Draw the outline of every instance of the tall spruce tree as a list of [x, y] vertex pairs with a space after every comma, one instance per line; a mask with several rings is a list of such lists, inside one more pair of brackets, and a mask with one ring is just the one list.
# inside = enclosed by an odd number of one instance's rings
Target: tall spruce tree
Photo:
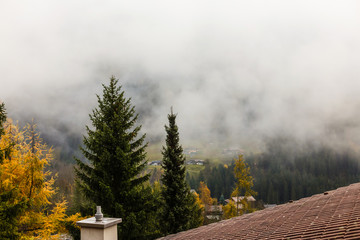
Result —
[[111, 76], [109, 86], [103, 85], [103, 97], [98, 96], [98, 108], [95, 108], [90, 116], [92, 124], [92, 128], [86, 126], [87, 134], [83, 140], [84, 146], [81, 150], [90, 163], [89, 165], [77, 159], [77, 167], [75, 170], [80, 188], [85, 197], [97, 205], [101, 205], [104, 214], [114, 217], [120, 217], [124, 220], [120, 226], [119, 238], [124, 239], [145, 238], [149, 231], [147, 223], [154, 206], [151, 203], [151, 192], [143, 186], [143, 183], [148, 180], [149, 176], [141, 174], [146, 164], [145, 157], [146, 157], [144, 140], [145, 134], [137, 138], [137, 136], [142, 126], [134, 126], [138, 117], [129, 99], [124, 98], [124, 92], [118, 84], [118, 80]]
[[201, 207], [196, 202], [195, 196], [190, 191], [185, 179], [185, 159], [182, 147], [179, 143], [179, 135], [178, 128], [176, 124], [176, 117], [171, 108], [171, 114], [168, 114], [169, 126], [164, 126], [167, 134], [166, 139], [166, 147], [164, 147], [162, 152], [163, 156], [162, 166], [164, 170], [161, 180], [163, 184], [162, 189], [162, 197], [164, 201], [164, 209], [162, 215], [162, 230], [164, 234], [170, 234], [186, 230], [200, 225], [202, 221], [201, 214]]

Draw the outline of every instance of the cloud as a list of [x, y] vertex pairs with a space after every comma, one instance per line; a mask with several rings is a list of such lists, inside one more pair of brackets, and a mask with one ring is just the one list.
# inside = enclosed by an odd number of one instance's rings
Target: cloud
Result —
[[355, 1], [215, 1], [48, 1], [9, 1], [0, 3], [0, 27], [2, 36], [0, 46], [1, 99], [6, 102], [9, 116], [28, 118], [35, 116], [48, 122], [56, 122], [67, 125], [74, 131], [83, 132], [84, 125], [88, 123], [88, 114], [96, 105], [95, 93], [101, 93], [101, 83], [106, 83], [111, 74], [117, 76], [123, 85], [127, 97], [131, 97], [139, 113], [143, 129], [151, 139], [164, 135], [163, 125], [167, 122], [166, 116], [172, 105], [178, 114], [178, 122], [183, 140], [218, 141], [241, 145], [281, 133], [288, 134], [300, 140], [325, 141], [336, 143], [349, 141], [359, 143], [359, 116], [360, 54], [359, 3]]

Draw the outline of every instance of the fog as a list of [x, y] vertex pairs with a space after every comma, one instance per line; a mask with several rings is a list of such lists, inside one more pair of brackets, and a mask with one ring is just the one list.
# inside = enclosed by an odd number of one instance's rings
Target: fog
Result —
[[171, 105], [178, 114], [177, 120], [183, 142], [219, 142], [242, 148], [263, 143], [264, 139], [278, 135], [285, 135], [297, 140], [326, 143], [334, 147], [353, 146], [357, 147], [360, 142], [359, 108], [360, 104], [360, 14], [360, 3], [355, 1], [133, 1], [0, 1], [0, 28], [1, 32], [0, 49], [0, 100], [5, 102], [9, 116], [20, 121], [29, 121], [34, 118], [42, 130], [58, 139], [59, 143], [66, 140], [65, 132], [84, 134], [84, 125], [89, 124], [88, 115], [97, 103], [96, 94], [101, 94], [101, 84], [107, 84], [111, 75], [117, 76], [127, 96], [131, 98], [140, 116], [139, 123], [149, 139], [164, 139], [164, 128]]

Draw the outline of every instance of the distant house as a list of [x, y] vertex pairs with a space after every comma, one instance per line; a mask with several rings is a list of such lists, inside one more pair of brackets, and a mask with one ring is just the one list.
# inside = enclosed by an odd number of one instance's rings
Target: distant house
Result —
[[210, 205], [206, 210], [206, 218], [212, 220], [216, 220], [218, 221], [222, 219], [223, 212], [222, 205]]
[[159, 159], [158, 161], [153, 161], [148, 163], [150, 164], [147, 165], [154, 166], [160, 166], [161, 165], [161, 161]]
[[189, 165], [204, 165], [205, 161], [206, 160], [196, 159], [191, 159], [187, 161], [186, 164]]
[[[242, 205], [241, 202], [244, 198], [244, 196], [239, 196], [239, 198], [235, 197], [233, 197], [230, 199], [226, 199], [225, 202], [228, 203], [229, 203], [230, 200], [232, 200], [235, 204], [236, 207], [237, 205], [238, 199], [239, 201], [239, 208], [242, 209]], [[250, 197], [246, 197], [248, 202], [252, 205], [254, 205], [256, 201], [256, 199], [252, 196], [248, 196]]]

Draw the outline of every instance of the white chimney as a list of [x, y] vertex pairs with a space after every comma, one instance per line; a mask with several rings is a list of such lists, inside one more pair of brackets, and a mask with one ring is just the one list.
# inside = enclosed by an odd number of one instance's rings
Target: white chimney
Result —
[[118, 240], [117, 235], [118, 237], [117, 230], [117, 224], [122, 222], [122, 218], [103, 218], [103, 214], [101, 212], [101, 206], [97, 206], [97, 212], [94, 217], [86, 219], [76, 222], [77, 225], [81, 227], [81, 240]]

